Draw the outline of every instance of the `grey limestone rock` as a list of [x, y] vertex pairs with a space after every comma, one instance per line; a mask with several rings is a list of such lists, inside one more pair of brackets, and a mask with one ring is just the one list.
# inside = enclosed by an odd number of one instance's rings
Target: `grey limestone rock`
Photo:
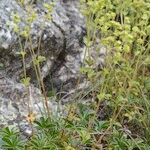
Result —
[[[61, 70], [62, 64], [68, 61], [66, 58], [69, 55], [76, 59], [70, 64], [72, 68], [76, 69], [80, 65], [82, 60], [80, 59], [82, 43], [82, 40], [85, 33], [84, 19], [80, 12], [78, 8], [78, 1], [65, 1], [67, 2], [59, 1], [55, 1], [54, 8], [52, 14], [52, 20], [45, 20], [43, 19], [46, 12], [45, 8], [42, 6], [46, 2], [50, 4], [51, 0], [47, 1], [43, 0], [39, 1], [37, 0], [33, 7], [33, 11], [37, 12], [37, 17], [35, 21], [31, 25], [31, 29], [32, 45], [33, 49], [37, 50], [39, 46], [39, 41], [41, 38], [40, 51], [40, 55], [46, 57], [46, 62], [42, 64], [42, 77], [46, 78], [51, 71], [53, 75], [58, 74], [57, 71]], [[20, 51], [20, 47], [18, 37], [13, 31], [13, 22], [12, 15], [17, 12], [21, 18], [21, 22], [19, 28], [23, 30], [26, 25], [26, 21], [25, 21], [28, 16], [28, 12], [26, 11], [25, 6], [20, 6], [17, 0], [2, 0], [0, 3], [0, 14], [1, 12], [0, 21], [0, 63], [2, 63], [7, 76], [16, 80], [18, 82], [23, 71], [22, 66], [22, 59], [16, 54]], [[28, 54], [26, 58], [26, 64], [27, 74], [32, 77], [32, 82], [35, 78], [31, 55], [28, 50], [31, 49], [31, 45], [29, 42], [25, 42], [24, 39], [20, 39], [23, 45], [27, 51]]]
[[[77, 87], [78, 81], [83, 81], [82, 77], [80, 78], [79, 70], [84, 58], [84, 49], [83, 38], [86, 33], [84, 18], [80, 11], [79, 4], [79, 0], [56, 0], [54, 3], [54, 7], [52, 13], [52, 20], [45, 19], [45, 16], [48, 12], [44, 6], [43, 7], [44, 3], [50, 3], [54, 1], [50, 0], [38, 0], [34, 1], [26, 0], [24, 5], [20, 5], [19, 0], [0, 0], [0, 70], [0, 118], [1, 122], [0, 125], [12, 124], [16, 124], [21, 121], [25, 120], [25, 116], [27, 116], [28, 110], [28, 106], [29, 94], [27, 93], [29, 89], [24, 86], [20, 81], [23, 76], [23, 67], [22, 60], [18, 53], [21, 49], [20, 43], [25, 50], [26, 54], [25, 60], [27, 76], [31, 78], [30, 94], [33, 99], [33, 108], [38, 112], [40, 111], [38, 105], [41, 107], [42, 103], [43, 96], [38, 86], [33, 64], [33, 59], [30, 51], [34, 51], [36, 57], [39, 54], [45, 57], [46, 59], [41, 65], [41, 76], [45, 84], [47, 92], [54, 88], [58, 92], [66, 93], [66, 95], [69, 95], [80, 89], [85, 88], [85, 85], [82, 84]], [[27, 18], [31, 16], [33, 12], [36, 12], [37, 16], [35, 20], [30, 24], [29, 28], [31, 28], [30, 34], [31, 38], [27, 40], [24, 37], [20, 36], [25, 27], [28, 27]], [[14, 26], [13, 15], [16, 14], [20, 16], [21, 20], [18, 25], [20, 31], [16, 34], [14, 31]], [[57, 110], [58, 103], [49, 102], [50, 107], [54, 108], [53, 113]], [[95, 63], [97, 67], [101, 61], [103, 64], [103, 59], [99, 59], [99, 54], [93, 54], [94, 59], [98, 55], [99, 62]], [[64, 99], [68, 96], [63, 95], [64, 101], [69, 101], [68, 98]], [[28, 5], [32, 6], [28, 12]], [[86, 83], [86, 87], [89, 85]]]
[[[9, 124], [12, 125], [20, 123], [25, 121], [25, 117], [28, 113], [28, 103], [29, 99], [28, 88], [23, 85], [20, 81], [22, 77], [23, 73], [23, 66], [21, 57], [18, 56], [18, 52], [20, 52], [20, 41], [27, 54], [25, 58], [27, 76], [31, 78], [30, 93], [33, 100], [32, 102], [33, 108], [36, 112], [40, 112], [39, 108], [43, 104], [41, 103], [43, 96], [41, 92], [37, 87], [37, 82], [34, 69], [32, 57], [30, 53], [31, 48], [32, 50], [33, 48], [36, 56], [40, 51], [40, 55], [44, 56], [47, 59], [41, 65], [41, 75], [47, 87], [47, 90], [51, 90], [51, 84], [50, 80], [54, 80], [55, 88], [59, 90], [59, 85], [62, 83], [66, 84], [66, 88], [67, 86], [74, 83], [69, 81], [71, 80], [75, 81], [78, 76], [79, 68], [82, 62], [82, 58], [83, 36], [85, 35], [85, 31], [84, 18], [81, 14], [79, 8], [79, 1], [65, 1], [59, 0], [55, 2], [52, 14], [52, 20], [45, 20], [44, 17], [47, 12], [43, 5], [45, 3], [51, 3], [51, 0], [43, 0], [29, 1], [25, 0], [25, 5], [21, 5], [18, 0], [1, 0], [0, 3], [0, 71], [0, 114], [1, 126]], [[18, 36], [14, 31], [14, 27], [13, 14], [16, 14], [20, 16], [21, 20], [19, 24], [19, 33], [21, 33], [27, 25], [26, 19], [30, 16], [26, 6], [28, 4], [32, 6], [31, 16], [32, 15], [32, 11], [37, 13], [37, 16], [33, 23], [30, 26], [31, 30], [30, 32], [32, 44], [29, 40], [26, 41], [22, 36]], [[49, 104], [53, 112], [57, 109], [57, 104], [50, 102]], [[41, 44], [39, 45], [39, 40]]]

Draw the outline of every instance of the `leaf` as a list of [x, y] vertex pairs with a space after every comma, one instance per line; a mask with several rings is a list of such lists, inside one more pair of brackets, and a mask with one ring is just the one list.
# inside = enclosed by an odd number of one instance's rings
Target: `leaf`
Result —
[[146, 58], [145, 59], [143, 62], [145, 65], [150, 65], [150, 56]]
[[50, 14], [52, 12], [54, 5], [54, 3], [48, 4], [49, 3], [44, 3], [43, 5], [48, 11]]
[[92, 45], [92, 41], [88, 38], [84, 38], [84, 42], [87, 47], [90, 47]]
[[18, 13], [14, 14], [13, 15], [13, 20], [15, 24], [17, 24], [21, 22], [21, 19]]
[[27, 52], [21, 51], [20, 52], [16, 52], [17, 55], [22, 55], [20, 56], [25, 57], [26, 53]]
[[97, 95], [97, 97], [99, 100], [100, 101], [104, 100], [105, 97], [105, 93], [99, 93], [101, 94]]
[[79, 134], [83, 143], [84, 144], [88, 142], [88, 140], [92, 139], [91, 138], [91, 134], [87, 131], [83, 129], [77, 132], [79, 133]]
[[40, 63], [44, 62], [45, 60], [46, 62], [46, 58], [45, 57], [40, 55], [41, 56], [39, 56], [33, 60], [34, 64], [37, 65]]
[[145, 88], [148, 90], [150, 90], [150, 78], [149, 78], [145, 80]]
[[25, 86], [29, 86], [30, 82], [30, 77], [25, 77], [27, 78], [23, 78], [21, 81]]
[[136, 26], [131, 29], [135, 32], [139, 32], [141, 30]]
[[124, 45], [123, 50], [124, 48], [124, 52], [129, 53], [130, 51], [130, 47], [128, 45]]
[[0, 69], [4, 67], [4, 64], [2, 63], [0, 63]]
[[65, 150], [77, 150], [68, 144], [68, 143], [64, 142], [64, 144], [63, 142]]
[[143, 14], [142, 19], [145, 20], [149, 19], [149, 16], [147, 14]]

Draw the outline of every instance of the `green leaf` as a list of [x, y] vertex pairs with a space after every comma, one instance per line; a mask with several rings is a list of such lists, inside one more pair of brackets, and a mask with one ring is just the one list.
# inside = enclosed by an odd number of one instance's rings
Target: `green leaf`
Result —
[[86, 144], [88, 141], [89, 140], [91, 139], [91, 134], [87, 131], [83, 129], [79, 131], [78, 130], [79, 135], [81, 138], [83, 144]]
[[28, 77], [27, 78], [23, 78], [21, 81], [25, 86], [29, 86], [30, 84], [30, 79], [32, 78]]
[[145, 88], [150, 91], [150, 78], [149, 78], [145, 80]]

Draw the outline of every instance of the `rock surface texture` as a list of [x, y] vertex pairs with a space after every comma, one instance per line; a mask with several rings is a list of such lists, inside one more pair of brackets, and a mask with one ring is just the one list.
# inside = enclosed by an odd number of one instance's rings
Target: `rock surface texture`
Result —
[[[88, 86], [88, 84], [84, 84], [82, 78], [79, 73], [79, 70], [84, 58], [84, 49], [83, 38], [86, 33], [84, 18], [80, 12], [78, 0], [61, 0], [55, 1], [51, 17], [51, 20], [46, 17], [49, 12], [46, 4], [51, 4], [52, 0], [39, 0], [31, 1], [25, 0], [25, 4], [21, 4], [19, 0], [0, 0], [0, 72], [0, 126], [9, 124], [10, 125], [19, 124], [24, 121], [28, 114], [28, 106], [29, 102], [36, 113], [40, 112], [42, 108], [42, 104], [43, 96], [39, 88], [33, 63], [35, 58], [40, 55], [45, 57], [45, 61], [40, 64], [41, 72], [41, 77], [44, 82], [47, 91], [55, 90], [57, 94], [60, 93], [62, 102], [68, 102], [68, 96], [73, 94], [76, 88], [79, 90]], [[31, 78], [31, 83], [28, 88], [20, 82], [24, 75], [24, 68], [26, 71], [26, 76]], [[102, 49], [102, 53], [93, 53], [94, 61], [98, 55], [97, 65], [99, 68], [100, 63], [104, 61], [104, 53]], [[52, 112], [57, 111], [58, 103], [49, 101], [49, 106]], [[26, 53], [23, 66], [23, 60], [18, 53], [23, 50]], [[28, 24], [32, 19], [35, 20], [30, 24]], [[14, 22], [18, 22], [16, 27]], [[26, 31], [29, 32], [26, 37]], [[78, 84], [81, 80], [82, 84]], [[73, 100], [70, 96], [70, 101]], [[98, 58], [102, 56], [102, 59]]]
[[[1, 122], [0, 125], [11, 124], [17, 123], [27, 115], [28, 111], [28, 106], [29, 94], [27, 94], [29, 89], [23, 85], [20, 81], [23, 75], [23, 69], [22, 58], [18, 54], [21, 49], [20, 42], [22, 47], [26, 52], [25, 60], [27, 76], [31, 78], [30, 93], [33, 99], [32, 103], [36, 110], [38, 104], [40, 104], [43, 98], [41, 92], [37, 87], [37, 82], [33, 64], [33, 59], [30, 53], [32, 49], [37, 56], [39, 53], [47, 59], [41, 65], [41, 76], [45, 83], [48, 90], [54, 88], [58, 91], [63, 88], [64, 92], [73, 87], [78, 77], [79, 68], [82, 62], [83, 56], [82, 58], [83, 37], [85, 33], [84, 19], [79, 10], [78, 6], [80, 2], [73, 0], [60, 0], [55, 2], [52, 14], [52, 20], [44, 19], [44, 15], [48, 13], [46, 9], [43, 5], [46, 3], [51, 3], [51, 0], [39, 0], [32, 2], [32, 10], [30, 13], [28, 10], [27, 5], [31, 3], [25, 0], [25, 5], [21, 5], [18, 0], [1, 0], [0, 3], [0, 71], [0, 118]], [[25, 40], [20, 34], [24, 29], [27, 25], [26, 19], [33, 14], [31, 12], [36, 12], [37, 17], [31, 25], [31, 29], [30, 33], [31, 37], [30, 40]], [[14, 14], [18, 14], [21, 20], [18, 27], [20, 32], [16, 33], [14, 31]], [[54, 107], [50, 103], [50, 106]]]

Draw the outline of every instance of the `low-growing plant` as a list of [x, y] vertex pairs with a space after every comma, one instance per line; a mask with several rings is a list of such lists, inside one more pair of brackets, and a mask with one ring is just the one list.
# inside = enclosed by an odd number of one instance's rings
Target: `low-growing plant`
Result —
[[[150, 143], [149, 124], [149, 113], [150, 107], [149, 87], [148, 89], [149, 82], [147, 82], [147, 87], [145, 81], [149, 81], [150, 70], [149, 69], [150, 47], [149, 40], [150, 26], [149, 21], [150, 11], [149, 13], [150, 3], [146, 0], [135, 1], [129, 0], [123, 1], [113, 0], [115, 1], [107, 0], [98, 1], [96, 0], [81, 0], [83, 14], [86, 16], [87, 30], [87, 36], [85, 39], [85, 43], [87, 47], [88, 55], [86, 62], [90, 62], [92, 63], [87, 63], [87, 67], [83, 67], [81, 71], [85, 74], [87, 74], [88, 79], [95, 85], [98, 80], [102, 80], [99, 86], [95, 91], [97, 94], [98, 101], [97, 108], [97, 113], [103, 101], [108, 101], [109, 105], [112, 109], [113, 113], [109, 121], [109, 125], [103, 135], [99, 137], [98, 143], [102, 141], [105, 137], [110, 138], [115, 138], [116, 136], [113, 131], [113, 127], [115, 122], [120, 125], [120, 129], [126, 128], [132, 133], [130, 134], [136, 134], [137, 137], [143, 139], [146, 143]], [[99, 45], [103, 45], [107, 50], [107, 55], [105, 59], [105, 66], [99, 71], [94, 69], [94, 64], [96, 60], [91, 57], [91, 53], [90, 49], [95, 48], [95, 51], [100, 51]], [[121, 139], [121, 136], [118, 140], [121, 144], [119, 147], [119, 143], [111, 149], [135, 149], [134, 147], [132, 148], [127, 144], [128, 138], [133, 141], [132, 135], [130, 137]], [[112, 136], [106, 136], [107, 131], [111, 132]], [[120, 134], [121, 134], [121, 131], [116, 131]], [[139, 145], [138, 149], [142, 149]], [[97, 43], [98, 40], [101, 43]]]
[[0, 133], [1, 142], [0, 146], [1, 145], [0, 149], [1, 148], [8, 150], [23, 150], [25, 142], [24, 144], [23, 140], [20, 139], [20, 135], [18, 130], [17, 132], [16, 129], [11, 129], [7, 127], [5, 128], [3, 128]]
[[[7, 150], [19, 150], [23, 149], [28, 150], [85, 150], [101, 150], [105, 149], [112, 150], [150, 150], [150, 76], [150, 46], [149, 42], [150, 28], [150, 11], [149, 13], [150, 5], [149, 0], [81, 0], [81, 10], [85, 16], [87, 28], [87, 35], [84, 40], [86, 47], [86, 52], [84, 60], [85, 66], [81, 68], [81, 72], [86, 75], [87, 79], [92, 85], [89, 91], [86, 90], [76, 94], [74, 98], [75, 101], [79, 99], [81, 102], [84, 96], [92, 99], [91, 102], [84, 103], [80, 102], [76, 102], [72, 104], [66, 104], [66, 114], [61, 116], [57, 118], [50, 113], [47, 104], [47, 97], [44, 85], [41, 77], [40, 64], [46, 59], [38, 53], [37, 57], [32, 46], [31, 29], [31, 25], [36, 18], [37, 13], [35, 12], [28, 16], [25, 29], [20, 31], [19, 24], [21, 21], [21, 17], [17, 14], [13, 14], [14, 24], [14, 31], [18, 36], [21, 50], [18, 54], [22, 57], [24, 76], [22, 80], [23, 84], [29, 88], [31, 78], [27, 76], [25, 59], [28, 52], [23, 46], [21, 42], [21, 38], [30, 43], [30, 47], [29, 51], [33, 59], [32, 60], [39, 86], [42, 90], [45, 97], [44, 105], [46, 110], [44, 116], [38, 119], [34, 117], [34, 114], [32, 108], [29, 109], [28, 121], [32, 126], [34, 130], [33, 134], [28, 139], [24, 140], [22, 138], [22, 134], [8, 127], [2, 129], [0, 133], [0, 148]], [[93, 59], [92, 54], [92, 49], [99, 52], [101, 46], [105, 47], [107, 51], [105, 58], [105, 65], [99, 69], [95, 68], [96, 58]], [[44, 4], [44, 6], [51, 15], [53, 4]], [[20, 5], [25, 6], [30, 11], [32, 6], [27, 6], [24, 0], [19, 1]], [[51, 16], [46, 14], [45, 19], [51, 19]], [[101, 115], [103, 108], [105, 112]], [[49, 93], [49, 95], [53, 95], [54, 93]], [[108, 114], [106, 118], [104, 114]], [[39, 44], [38, 52], [40, 48]]]

